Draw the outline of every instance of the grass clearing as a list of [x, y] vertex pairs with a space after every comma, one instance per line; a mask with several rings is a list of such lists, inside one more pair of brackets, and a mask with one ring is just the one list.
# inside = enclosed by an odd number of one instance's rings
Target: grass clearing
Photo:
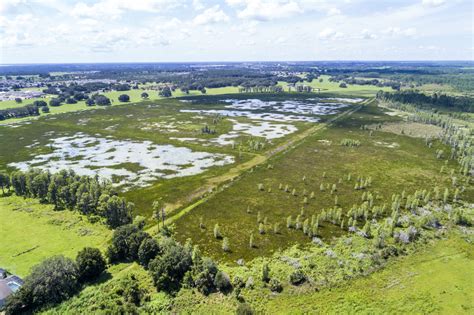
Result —
[[23, 277], [28, 275], [31, 267], [52, 256], [61, 254], [74, 259], [77, 252], [87, 246], [104, 248], [112, 232], [104, 225], [97, 223], [93, 224], [89, 222], [86, 217], [70, 211], [54, 211], [52, 205], [44, 205], [33, 199], [24, 199], [20, 197], [12, 196], [0, 198], [0, 216], [4, 219], [0, 233], [0, 238], [2, 242], [2, 249], [0, 253], [0, 266], [15, 274]]

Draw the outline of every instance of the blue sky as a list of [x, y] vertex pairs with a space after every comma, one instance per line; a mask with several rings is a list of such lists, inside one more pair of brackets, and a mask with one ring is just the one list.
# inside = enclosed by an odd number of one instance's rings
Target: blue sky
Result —
[[474, 48], [474, 1], [466, 0], [286, 0], [102, 0], [67, 1], [62, 0], [0, 0], [0, 63], [118, 62], [218, 61], [289, 60], [473, 60]]

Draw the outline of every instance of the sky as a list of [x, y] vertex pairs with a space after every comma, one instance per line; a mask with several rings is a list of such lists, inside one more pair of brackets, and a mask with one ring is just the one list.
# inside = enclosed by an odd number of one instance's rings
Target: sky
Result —
[[23, 63], [128, 62], [265, 61], [369, 60], [474, 60], [474, 1], [470, 0], [227, 0], [85, 0], [78, 1], [60, 0], [0, 0], [0, 64]]

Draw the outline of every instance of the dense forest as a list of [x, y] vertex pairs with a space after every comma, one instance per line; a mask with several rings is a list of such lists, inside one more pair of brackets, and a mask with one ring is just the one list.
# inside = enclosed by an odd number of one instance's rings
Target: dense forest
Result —
[[391, 101], [403, 103], [408, 104], [413, 104], [426, 107], [433, 107], [438, 108], [449, 109], [466, 112], [474, 112], [474, 100], [473, 98], [461, 96], [462, 97], [457, 97], [440, 94], [427, 95], [416, 91], [405, 91], [401, 92], [394, 93], [384, 92], [379, 92], [376, 97]]

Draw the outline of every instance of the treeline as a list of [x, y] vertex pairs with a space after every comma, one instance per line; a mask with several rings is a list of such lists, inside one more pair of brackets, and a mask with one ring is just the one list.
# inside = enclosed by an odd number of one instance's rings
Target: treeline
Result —
[[400, 90], [401, 84], [400, 82], [396, 81], [387, 80], [371, 79], [359, 79], [352, 77], [354, 76], [346, 75], [334, 75], [336, 76], [331, 76], [329, 79], [330, 82], [338, 82], [342, 81], [347, 84], [356, 85], [373, 85], [379, 87], [390, 87], [395, 90]]
[[70, 298], [88, 284], [98, 278], [106, 270], [106, 262], [99, 249], [86, 247], [79, 252], [75, 261], [69, 258], [62, 256], [56, 256], [49, 258], [32, 268], [31, 274], [27, 276], [24, 283], [18, 291], [8, 297], [5, 308], [5, 314], [30, 314], [42, 310], [60, 303]]
[[220, 69], [214, 69], [210, 68], [202, 69], [198, 67], [188, 67], [175, 69], [155, 69], [151, 67], [145, 71], [138, 71], [138, 69], [124, 69], [120, 71], [104, 71], [86, 74], [89, 79], [111, 79], [124, 80], [129, 82], [150, 83], [163, 83], [170, 84], [184, 91], [197, 90], [202, 91], [206, 88], [216, 88], [230, 86], [241, 86], [245, 88], [256, 87], [266, 87], [275, 86], [280, 81], [291, 83], [303, 82], [303, 78], [295, 75], [283, 75], [269, 71], [263, 71], [259, 69], [251, 69], [246, 67], [232, 66]]
[[419, 92], [413, 91], [404, 91], [396, 93], [383, 92], [381, 91], [377, 93], [377, 98], [391, 101], [396, 102], [414, 104], [423, 106], [447, 108], [465, 112], [474, 112], [474, 99], [465, 96], [457, 97], [434, 93], [433, 95], [427, 95]]
[[38, 107], [31, 104], [24, 106], [15, 108], [11, 108], [2, 110], [0, 110], [0, 120], [4, 120], [12, 118], [18, 118], [32, 116], [37, 116], [40, 114], [39, 111], [39, 107]]
[[[190, 288], [195, 288], [205, 296], [218, 291], [226, 293], [233, 289], [229, 276], [219, 269], [218, 265], [211, 259], [202, 255], [197, 247], [188, 242], [184, 246], [172, 239], [170, 231], [164, 227], [158, 237], [153, 237], [143, 230], [145, 218], [137, 217], [133, 224], [127, 224], [116, 229], [106, 253], [109, 264], [124, 262], [137, 262], [148, 270], [158, 291], [173, 295], [183, 287]], [[26, 278], [23, 286], [15, 293], [8, 298], [5, 310], [8, 315], [12, 314], [27, 313], [43, 310], [63, 302], [79, 292], [85, 285], [96, 279], [105, 271], [106, 263], [100, 251], [93, 248], [85, 248], [78, 254], [76, 261], [60, 256], [49, 258], [33, 268], [32, 273]], [[134, 314], [138, 306], [145, 302], [145, 298], [141, 292], [138, 279], [128, 284], [128, 288], [123, 292], [115, 292], [124, 296], [125, 304], [118, 307], [122, 310], [128, 310]], [[117, 305], [102, 305], [108, 310], [116, 309]]]
[[131, 222], [132, 218], [131, 214], [133, 205], [117, 195], [110, 182], [106, 181], [100, 181], [98, 177], [81, 176], [70, 170], [63, 170], [55, 174], [49, 172], [36, 169], [31, 169], [25, 172], [19, 171], [14, 171], [9, 175], [5, 173], [0, 173], [0, 185], [4, 194], [11, 190], [18, 196], [38, 199], [43, 203], [53, 204], [56, 209], [61, 209], [76, 210], [85, 215], [89, 216], [92, 220], [97, 219], [104, 218], [107, 225], [112, 229]]
[[162, 228], [160, 239], [153, 238], [143, 230], [144, 218], [137, 217], [133, 224], [124, 225], [114, 231], [112, 241], [107, 250], [107, 257], [111, 263], [126, 261], [136, 261], [148, 270], [158, 291], [174, 294], [179, 291], [181, 287], [189, 287], [196, 288], [202, 293], [206, 295], [217, 291], [226, 292], [230, 290], [232, 286], [229, 278], [226, 274], [219, 270], [217, 264], [209, 258], [202, 256], [198, 247], [192, 245], [189, 240], [184, 246], [171, 238], [171, 233], [166, 227]]

